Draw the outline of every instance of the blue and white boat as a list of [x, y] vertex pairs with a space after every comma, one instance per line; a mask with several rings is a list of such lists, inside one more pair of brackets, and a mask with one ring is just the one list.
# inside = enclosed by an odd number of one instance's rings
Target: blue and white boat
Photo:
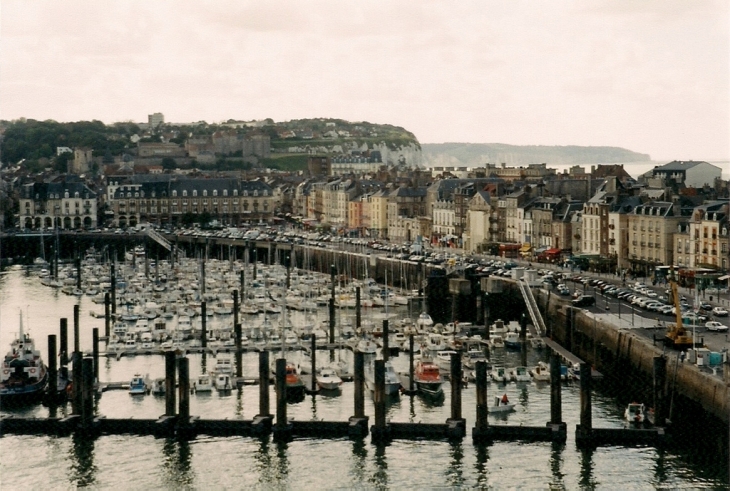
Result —
[[48, 381], [48, 370], [41, 357], [40, 351], [35, 349], [34, 341], [28, 334], [23, 331], [22, 313], [21, 312], [18, 338], [11, 343], [11, 349], [5, 356], [2, 363], [2, 370], [0, 374], [0, 401], [3, 405], [17, 403], [28, 403], [39, 402], [44, 394]]
[[130, 383], [129, 392], [130, 395], [145, 395], [147, 392], [147, 385], [145, 379], [139, 374], [135, 374]]

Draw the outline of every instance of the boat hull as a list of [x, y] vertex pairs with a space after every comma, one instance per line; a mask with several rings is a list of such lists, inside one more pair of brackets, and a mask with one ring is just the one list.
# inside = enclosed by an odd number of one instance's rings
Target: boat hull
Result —
[[47, 370], [43, 370], [44, 374], [41, 379], [33, 383], [25, 383], [13, 385], [3, 385], [0, 389], [0, 406], [20, 405], [37, 403], [42, 400], [47, 388], [48, 380], [48, 374]]

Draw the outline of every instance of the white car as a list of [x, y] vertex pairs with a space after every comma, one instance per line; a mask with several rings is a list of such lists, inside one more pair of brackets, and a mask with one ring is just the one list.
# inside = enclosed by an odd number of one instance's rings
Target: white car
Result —
[[712, 310], [713, 315], [718, 316], [728, 316], [728, 310], [725, 309], [721, 307], [714, 307]]
[[716, 321], [710, 321], [705, 324], [705, 327], [710, 331], [715, 331], [724, 332], [728, 331], [728, 326], [726, 326]]

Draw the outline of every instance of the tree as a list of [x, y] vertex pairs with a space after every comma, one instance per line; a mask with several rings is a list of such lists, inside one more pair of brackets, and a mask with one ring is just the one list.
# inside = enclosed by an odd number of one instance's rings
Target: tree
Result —
[[163, 169], [168, 170], [176, 169], [178, 167], [175, 159], [171, 157], [164, 157], [162, 160], [162, 165]]

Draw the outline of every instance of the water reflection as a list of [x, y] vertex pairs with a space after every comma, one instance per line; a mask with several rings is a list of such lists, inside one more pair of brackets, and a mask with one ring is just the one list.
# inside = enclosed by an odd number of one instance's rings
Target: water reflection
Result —
[[450, 453], [451, 459], [447, 476], [447, 482], [455, 488], [460, 488], [464, 485], [463, 464], [464, 451], [463, 446], [460, 442], [455, 442], [450, 444]]
[[388, 488], [388, 468], [386, 450], [387, 444], [377, 444], [375, 452], [375, 471], [369, 482], [374, 486], [384, 488]]
[[311, 401], [311, 405], [312, 419], [316, 420], [317, 418], [317, 399], [316, 394], [312, 394]]
[[177, 488], [187, 485], [192, 485], [194, 481], [194, 474], [191, 468], [191, 447], [189, 442], [184, 440], [166, 439], [164, 442], [162, 451], [165, 458], [162, 463], [162, 467], [164, 479], [167, 485], [173, 488]]
[[243, 401], [243, 389], [244, 388], [240, 387], [237, 390], [236, 395], [236, 399], [235, 414], [240, 417], [243, 417], [244, 408]]
[[489, 470], [487, 466], [487, 463], [489, 459], [489, 446], [485, 444], [475, 444], [476, 456], [476, 462], [475, 467], [477, 474], [477, 487], [485, 489], [489, 487]]
[[593, 457], [595, 450], [594, 448], [584, 448], [580, 450], [580, 472], [579, 487], [584, 489], [593, 488], [597, 485], [593, 474], [594, 466]]
[[552, 488], [564, 489], [565, 485], [564, 480], [565, 475], [562, 470], [563, 464], [563, 452], [565, 448], [565, 444], [560, 442], [552, 442], [552, 450], [550, 456], [550, 467], [552, 479], [550, 484]]
[[97, 469], [94, 463], [94, 439], [90, 438], [75, 433], [72, 437], [72, 447], [71, 466], [69, 480], [80, 488], [94, 485], [96, 482], [96, 473]]
[[655, 480], [654, 485], [661, 484], [666, 482], [668, 478], [667, 471], [667, 465], [665, 453], [664, 449], [659, 446], [656, 450], [656, 462], [654, 468], [654, 472]]
[[354, 476], [353, 482], [357, 483], [362, 483], [365, 479], [365, 473], [367, 461], [367, 456], [368, 454], [366, 445], [364, 439], [355, 439], [353, 443], [352, 451], [353, 455], [352, 464], [353, 462], [351, 474]]

